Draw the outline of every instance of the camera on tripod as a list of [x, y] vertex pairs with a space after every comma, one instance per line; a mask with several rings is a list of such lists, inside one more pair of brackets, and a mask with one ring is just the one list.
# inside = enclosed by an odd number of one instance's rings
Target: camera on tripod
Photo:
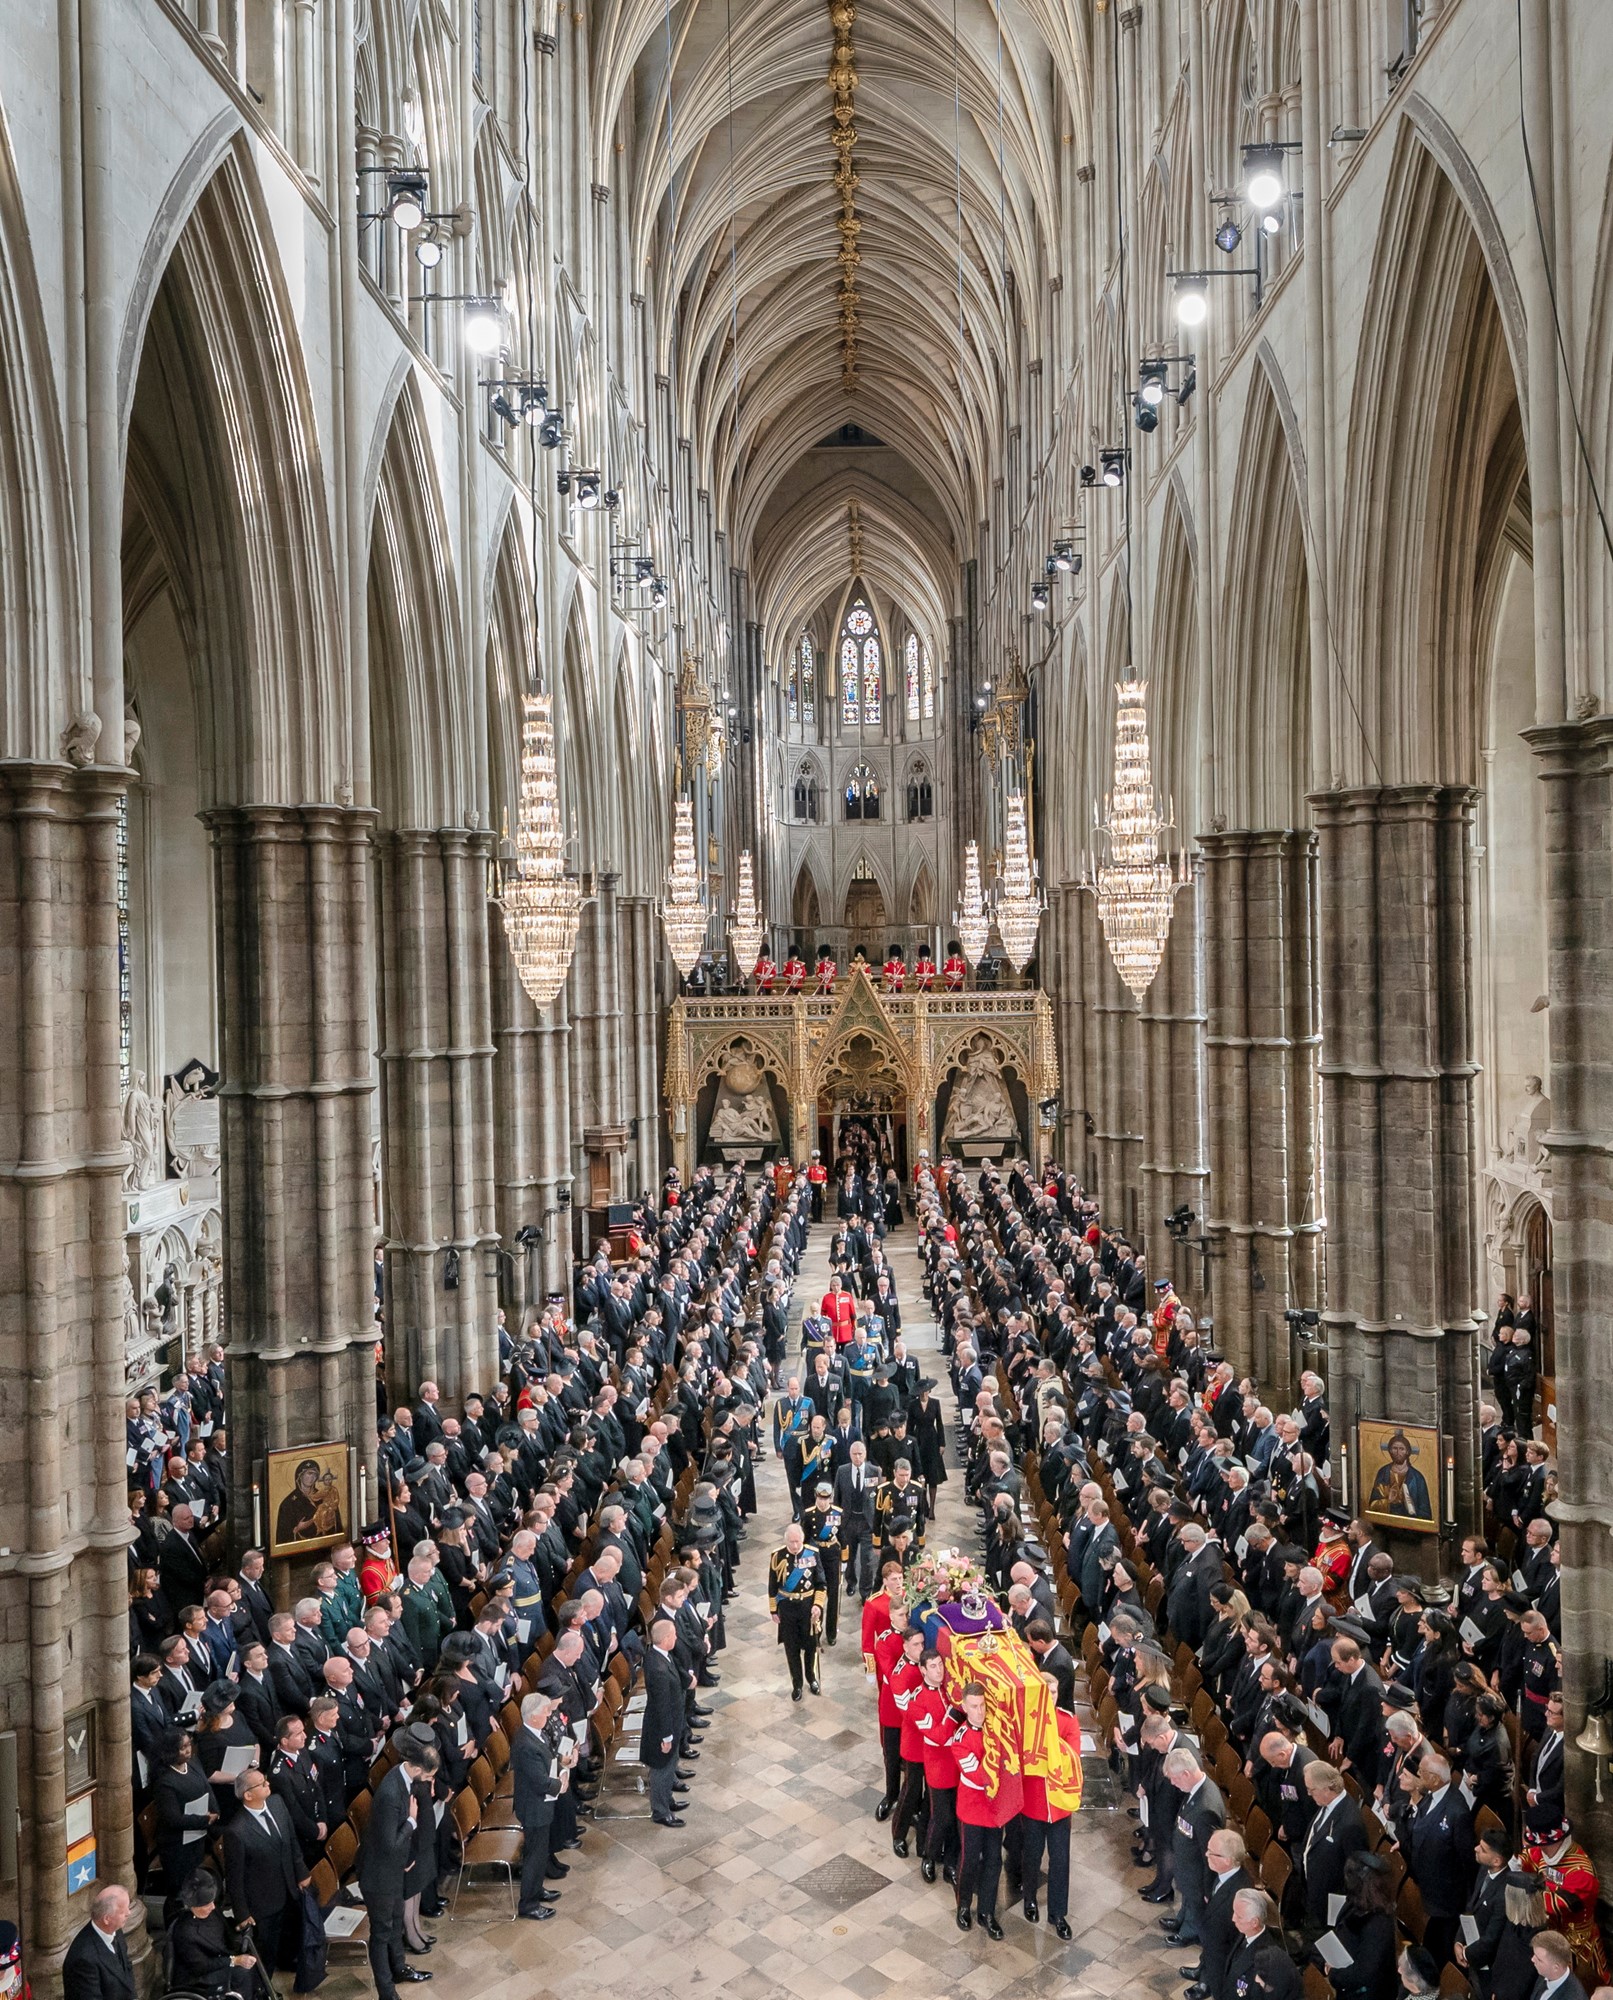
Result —
[[1319, 1312], [1315, 1309], [1288, 1308], [1284, 1310], [1283, 1317], [1291, 1329], [1313, 1329], [1319, 1326]]

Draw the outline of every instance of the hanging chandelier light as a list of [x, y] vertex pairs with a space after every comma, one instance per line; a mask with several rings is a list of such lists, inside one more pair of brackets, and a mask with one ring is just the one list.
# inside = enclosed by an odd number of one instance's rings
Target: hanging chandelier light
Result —
[[1021, 972], [1034, 951], [1039, 924], [1045, 905], [1037, 886], [1035, 869], [1031, 862], [1023, 794], [1018, 789], [1007, 794], [1003, 869], [996, 904], [997, 926], [1005, 951], [1016, 972]]
[[580, 917], [580, 883], [566, 869], [566, 842], [559, 804], [551, 696], [533, 692], [525, 697], [515, 860], [504, 872], [500, 897], [510, 946], [522, 986], [537, 1007], [548, 1007], [563, 986], [574, 950]]
[[737, 963], [742, 974], [747, 976], [760, 956], [766, 933], [765, 918], [755, 897], [752, 858], [747, 848], [740, 853], [738, 898], [730, 922], [730, 936]]
[[681, 974], [688, 976], [698, 961], [705, 941], [708, 915], [696, 862], [692, 799], [680, 796], [675, 802], [673, 849], [667, 884], [668, 892], [660, 907], [668, 949]]
[[1122, 981], [1140, 999], [1153, 981], [1167, 944], [1177, 878], [1160, 852], [1160, 837], [1173, 824], [1168, 810], [1162, 810], [1153, 788], [1145, 699], [1146, 683], [1138, 679], [1119, 683], [1112, 792], [1101, 824], [1106, 855], [1096, 872], [1098, 911], [1105, 939]]
[[959, 907], [954, 920], [961, 950], [968, 963], [977, 965], [985, 954], [989, 939], [990, 919], [983, 896], [977, 843], [970, 841], [966, 845], [964, 881]]

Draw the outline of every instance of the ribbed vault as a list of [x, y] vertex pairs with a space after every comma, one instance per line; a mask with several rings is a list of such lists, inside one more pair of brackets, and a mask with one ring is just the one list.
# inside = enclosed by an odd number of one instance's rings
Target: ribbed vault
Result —
[[[1062, 273], [1061, 246], [1049, 237], [1064, 144], [1089, 157], [1081, 21], [1059, 0], [997, 8], [977, 0], [854, 0], [859, 325], [857, 385], [843, 387], [830, 61], [834, 40], [828, 0], [605, 0], [592, 82], [599, 182], [612, 180], [611, 149], [629, 103], [639, 141], [630, 188], [633, 255], [660, 330], [656, 368], [671, 384], [678, 431], [690, 439], [737, 563], [753, 572], [768, 659], [782, 658], [781, 640], [845, 575], [845, 512], [854, 497], [863, 509], [865, 574], [939, 636], [1005, 450], [1001, 413], [1018, 406], [1020, 377], [1033, 359], [1020, 306]], [[858, 468], [817, 447], [848, 423], [882, 442]]]

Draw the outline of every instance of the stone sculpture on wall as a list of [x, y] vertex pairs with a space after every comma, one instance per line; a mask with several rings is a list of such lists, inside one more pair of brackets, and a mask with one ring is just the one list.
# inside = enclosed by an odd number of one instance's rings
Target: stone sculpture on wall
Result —
[[161, 1119], [157, 1103], [147, 1090], [145, 1072], [135, 1071], [124, 1099], [122, 1133], [131, 1154], [123, 1176], [123, 1187], [130, 1192], [156, 1186], [165, 1178]]
[[990, 1047], [977, 1043], [968, 1053], [951, 1095], [942, 1147], [949, 1151], [957, 1146], [1016, 1140], [1019, 1135], [1018, 1121], [1011, 1100], [1002, 1079], [1000, 1061]]
[[728, 1059], [719, 1086], [708, 1137], [713, 1146], [767, 1145], [779, 1139], [778, 1124], [764, 1072], [749, 1054], [737, 1053]]

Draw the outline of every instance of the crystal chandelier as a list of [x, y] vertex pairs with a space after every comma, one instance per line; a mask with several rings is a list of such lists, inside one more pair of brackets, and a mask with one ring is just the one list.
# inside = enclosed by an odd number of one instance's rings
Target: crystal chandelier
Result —
[[1124, 983], [1140, 999], [1154, 980], [1167, 943], [1177, 878], [1159, 851], [1160, 837], [1172, 824], [1168, 811], [1162, 811], [1153, 788], [1143, 680], [1118, 683], [1113, 789], [1102, 825], [1107, 856], [1095, 872], [1099, 917], [1111, 956]]
[[990, 920], [983, 897], [977, 844], [972, 840], [966, 845], [964, 883], [959, 907], [954, 920], [962, 953], [969, 964], [978, 964], [985, 954], [989, 940]]
[[996, 904], [996, 922], [1005, 951], [1016, 972], [1021, 972], [1034, 951], [1039, 924], [1045, 905], [1037, 887], [1033, 865], [1030, 858], [1023, 794], [1016, 790], [1007, 795], [1003, 869]]
[[673, 849], [667, 884], [668, 892], [660, 907], [668, 949], [681, 974], [688, 976], [698, 961], [706, 937], [707, 913], [696, 863], [692, 800], [682, 796], [675, 801]]
[[739, 882], [737, 902], [730, 921], [730, 938], [741, 974], [747, 976], [760, 956], [766, 932], [765, 918], [755, 897], [752, 858], [749, 850], [741, 850], [738, 864]]
[[574, 950], [580, 917], [580, 884], [566, 869], [566, 842], [559, 804], [551, 696], [535, 692], [525, 697], [515, 864], [504, 871], [500, 898], [510, 947], [523, 988], [537, 1007], [548, 1007], [563, 986]]

